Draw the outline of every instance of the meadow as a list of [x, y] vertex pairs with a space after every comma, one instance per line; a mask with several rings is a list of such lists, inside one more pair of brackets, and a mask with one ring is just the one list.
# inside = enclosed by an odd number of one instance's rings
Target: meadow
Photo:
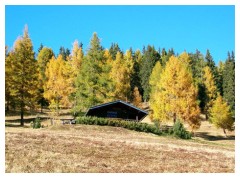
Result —
[[234, 172], [235, 168], [235, 136], [230, 134], [228, 138], [221, 137], [221, 130], [208, 128], [213, 126], [204, 121], [202, 126], [191, 140], [183, 140], [168, 136], [157, 136], [157, 135], [132, 131], [122, 128], [106, 126], [80, 125], [64, 125], [58, 124], [39, 129], [28, 128], [27, 124], [24, 128], [13, 124], [6, 125], [5, 134], [5, 172], [9, 173], [30, 172], [38, 173], [47, 172], [57, 172], [86, 173], [84, 172], [97, 173], [101, 172], [108, 173], [143, 173], [147, 172], [160, 173], [190, 172], [217, 173]]

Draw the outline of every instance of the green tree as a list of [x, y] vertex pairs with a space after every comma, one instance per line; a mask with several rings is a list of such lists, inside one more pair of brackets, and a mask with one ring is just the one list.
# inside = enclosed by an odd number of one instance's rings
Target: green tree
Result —
[[104, 56], [104, 52], [103, 48], [100, 43], [100, 41], [97, 35], [97, 33], [94, 33], [92, 39], [91, 38], [89, 49], [88, 49], [86, 57], [84, 57], [82, 62], [81, 69], [78, 74], [76, 82], [76, 97], [78, 101], [77, 105], [76, 106], [76, 110], [83, 111], [84, 111], [89, 107], [103, 102], [102, 99], [105, 98], [107, 92], [105, 91], [103, 86], [106, 84], [102, 79], [102, 75], [103, 73], [102, 69], [102, 65], [105, 61]]
[[221, 76], [219, 76], [217, 67], [216, 66], [212, 56], [211, 55], [209, 50], [207, 50], [205, 58], [206, 62], [206, 64], [210, 69], [211, 73], [213, 77], [213, 79], [217, 88], [217, 91], [221, 93], [222, 89]]
[[140, 70], [142, 62], [142, 55], [140, 51], [141, 50], [137, 50], [136, 49], [135, 54], [133, 57], [133, 65], [132, 74], [130, 79], [131, 91], [134, 91], [134, 88], [137, 87], [140, 94], [141, 95], [143, 95], [143, 90], [141, 86], [140, 74]]
[[147, 101], [149, 100], [150, 92], [149, 78], [151, 74], [152, 70], [155, 65], [156, 62], [160, 60], [160, 56], [158, 52], [156, 51], [154, 47], [149, 46], [148, 45], [147, 50], [142, 50], [145, 51], [143, 55], [142, 63], [140, 71], [141, 84], [143, 89], [143, 98], [146, 102]]
[[32, 42], [30, 38], [28, 33], [28, 29], [27, 24], [24, 29], [24, 31], [23, 36], [19, 37], [15, 42], [13, 51], [11, 51], [11, 56], [9, 60], [11, 60], [10, 64], [11, 68], [11, 69], [5, 72], [9, 73], [11, 76], [11, 86], [7, 86], [11, 88], [9, 88], [10, 94], [14, 99], [18, 106], [20, 106], [21, 114], [21, 126], [24, 126], [24, 110], [26, 106], [32, 107], [37, 104], [36, 103], [38, 99], [39, 95], [38, 88], [38, 69], [36, 60], [34, 58], [34, 54]]
[[196, 52], [192, 54], [189, 54], [190, 58], [190, 64], [192, 71], [194, 81], [196, 84], [204, 82], [203, 81], [203, 69], [206, 65], [206, 63], [205, 63], [203, 55], [199, 52], [201, 51], [196, 50]]
[[220, 61], [216, 69], [217, 71], [217, 76], [216, 80], [218, 91], [222, 97], [223, 95], [223, 73], [225, 64], [221, 61]]
[[70, 50], [67, 48], [65, 49], [62, 45], [59, 50], [59, 54], [57, 55], [61, 55], [64, 60], [68, 60], [66, 59], [68, 58], [70, 54]]
[[117, 59], [116, 58], [117, 52], [119, 52], [123, 54], [119, 46], [118, 47], [118, 43], [112, 43], [110, 47], [109, 52], [110, 53], [113, 60]]
[[190, 64], [194, 81], [194, 82], [198, 89], [198, 96], [199, 106], [203, 112], [206, 104], [206, 98], [207, 98], [206, 94], [206, 90], [205, 86], [203, 82], [203, 78], [204, 72], [203, 70], [206, 65], [206, 63], [203, 56], [200, 52], [201, 51], [196, 50], [196, 52], [192, 54], [189, 54], [190, 58]]
[[233, 51], [231, 56], [230, 53], [228, 53], [228, 57], [225, 63], [225, 66], [223, 72], [223, 97], [227, 102], [230, 107], [230, 108], [234, 115], [235, 113], [235, 59]]
[[215, 77], [216, 75], [216, 68], [215, 63], [212, 56], [211, 55], [209, 49], [207, 49], [206, 56], [205, 55], [206, 64], [210, 69], [213, 76]]
[[12, 79], [12, 75], [13, 71], [12, 70], [13, 54], [12, 52], [8, 52], [8, 48], [9, 47], [5, 46], [5, 105], [6, 111], [9, 111], [10, 110], [10, 106], [14, 104], [14, 100], [11, 94]]
[[43, 48], [44, 47], [42, 43], [41, 43], [39, 48], [38, 49], [38, 54]]
[[210, 121], [218, 128], [222, 128], [225, 135], [226, 137], [226, 129], [230, 131], [234, 130], [233, 129], [234, 119], [233, 121], [232, 115], [230, 109], [230, 108], [227, 104], [223, 99], [221, 95], [219, 93], [217, 97], [213, 102], [213, 105], [211, 109], [210, 110]]
[[161, 52], [161, 63], [164, 68], [166, 64], [166, 63], [172, 55], [176, 54], [175, 53], [173, 48], [169, 49], [168, 52], [167, 52], [164, 47]]
[[41, 96], [40, 100], [38, 102], [40, 103], [41, 107], [41, 112], [43, 107], [48, 105], [48, 101], [43, 97], [44, 90], [43, 87], [46, 81], [46, 77], [45, 73], [47, 65], [47, 64], [54, 55], [54, 54], [51, 48], [43, 47], [42, 48], [39, 52], [37, 58], [37, 62], [39, 70], [39, 80], [40, 84], [39, 89]]
[[37, 61], [39, 68], [40, 75], [40, 79], [42, 82], [42, 83], [46, 82], [46, 77], [45, 72], [47, 65], [47, 64], [54, 55], [53, 50], [51, 48], [43, 47], [39, 52], [37, 57]]

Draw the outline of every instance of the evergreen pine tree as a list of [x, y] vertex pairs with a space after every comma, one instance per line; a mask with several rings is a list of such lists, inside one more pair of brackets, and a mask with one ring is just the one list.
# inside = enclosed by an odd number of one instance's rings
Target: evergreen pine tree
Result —
[[209, 49], [207, 49], [206, 56], [205, 55], [206, 64], [210, 69], [212, 74], [215, 76], [216, 74], [216, 68], [215, 63], [210, 53]]
[[198, 49], [196, 52], [192, 54], [190, 54], [190, 64], [192, 72], [194, 82], [198, 89], [198, 96], [199, 106], [203, 112], [206, 104], [206, 98], [207, 98], [206, 94], [206, 90], [205, 86], [203, 82], [203, 78], [204, 72], [203, 70], [206, 65], [206, 63], [203, 56]]
[[84, 111], [91, 106], [102, 103], [104, 98], [105, 98], [107, 93], [104, 89], [103, 91], [103, 85], [106, 83], [101, 79], [103, 72], [102, 65], [105, 61], [104, 56], [104, 52], [103, 48], [100, 43], [100, 41], [97, 35], [97, 33], [94, 33], [92, 39], [91, 39], [89, 48], [87, 52], [87, 54], [83, 59], [81, 67], [81, 70], [79, 71], [75, 85], [76, 85], [76, 98], [78, 102], [76, 106], [76, 110]]
[[116, 58], [117, 52], [123, 53], [122, 52], [119, 46], [118, 47], [118, 43], [112, 43], [110, 49], [109, 48], [109, 52], [111, 55], [113, 60], [117, 59]]
[[142, 63], [142, 55], [140, 51], [141, 50], [136, 50], [135, 54], [133, 58], [133, 69], [130, 83], [131, 87], [131, 91], [134, 91], [134, 88], [137, 87], [140, 94], [141, 95], [143, 95], [143, 90], [141, 86], [140, 74], [140, 70]]
[[223, 97], [227, 102], [230, 107], [230, 108], [234, 115], [235, 111], [235, 59], [233, 51], [231, 57], [229, 52], [228, 54], [228, 58], [225, 63], [225, 66], [223, 72]]
[[42, 43], [41, 43], [39, 48], [38, 49], [38, 54], [43, 48], [44, 47]]
[[152, 70], [155, 65], [156, 62], [160, 60], [160, 56], [158, 52], [155, 49], [155, 48], [148, 45], [147, 49], [143, 55], [142, 64], [140, 70], [141, 85], [143, 89], [143, 97], [144, 101], [148, 101], [149, 100], [150, 92], [149, 78], [151, 74]]

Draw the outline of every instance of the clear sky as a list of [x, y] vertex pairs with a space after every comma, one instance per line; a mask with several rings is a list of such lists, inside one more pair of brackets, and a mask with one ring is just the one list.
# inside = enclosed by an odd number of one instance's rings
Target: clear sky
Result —
[[57, 55], [61, 46], [71, 49], [75, 39], [82, 43], [85, 51], [89, 45], [92, 34], [96, 31], [104, 48], [109, 48], [112, 42], [118, 43], [121, 49], [125, 51], [131, 47], [135, 50], [138, 49], [142, 50], [143, 45], [154, 45], [156, 49], [161, 48], [167, 49], [172, 48], [179, 54], [184, 51], [191, 52], [198, 50], [205, 55], [208, 48], [216, 63], [220, 60], [225, 60], [227, 56], [227, 51], [235, 51], [235, 11], [234, 6], [221, 6], [217, 5], [213, 6], [75, 6], [23, 6], [5, 6], [5, 44], [11, 48], [17, 37], [23, 33], [24, 25], [27, 24], [29, 29], [29, 33], [34, 45], [34, 49], [36, 52], [42, 42], [44, 46], [52, 48]]

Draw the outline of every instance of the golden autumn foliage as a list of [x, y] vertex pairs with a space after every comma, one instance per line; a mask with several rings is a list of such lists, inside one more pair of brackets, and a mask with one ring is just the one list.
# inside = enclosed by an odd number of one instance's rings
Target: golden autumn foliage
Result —
[[110, 50], [105, 50], [104, 53], [104, 58], [106, 61], [106, 62], [110, 67], [113, 61], [112, 57], [109, 51]]
[[111, 78], [110, 75], [111, 70], [112, 68], [113, 60], [111, 55], [109, 51], [109, 50], [106, 49], [104, 52], [103, 59], [105, 60], [100, 61], [100, 66], [102, 70], [101, 76], [100, 78], [101, 84], [105, 86], [102, 90], [106, 90], [104, 91], [103, 91], [106, 95], [102, 99], [103, 102], [110, 102], [114, 100], [114, 91], [113, 93], [114, 87], [114, 83]]
[[115, 90], [113, 91], [113, 95], [115, 99], [119, 99], [127, 101], [130, 94], [130, 90], [131, 88], [130, 83], [130, 79], [133, 66], [133, 62], [130, 53], [131, 55], [130, 51], [127, 51], [126, 56], [123, 58], [122, 54], [119, 52], [117, 53], [116, 58], [112, 65], [112, 69], [110, 73], [110, 76], [114, 83], [114, 86]]
[[213, 104], [211, 108], [210, 109], [210, 120], [213, 124], [214, 125], [218, 128], [222, 128], [225, 135], [226, 135], [226, 129], [232, 131], [233, 129], [234, 119], [233, 121], [232, 115], [230, 111], [230, 107], [228, 106], [227, 102], [224, 101], [221, 95], [218, 94], [217, 98], [213, 102]]
[[204, 71], [203, 81], [206, 89], [207, 100], [206, 98], [207, 102], [205, 108], [206, 117], [208, 118], [209, 116], [209, 110], [212, 106], [213, 105], [213, 101], [216, 99], [217, 93], [217, 88], [214, 82], [214, 80], [213, 76], [211, 72], [211, 69], [207, 66], [203, 69]]
[[83, 59], [84, 53], [83, 55], [83, 51], [81, 47], [80, 48], [77, 40], [75, 40], [73, 44], [73, 47], [71, 57], [71, 64], [72, 70], [74, 74], [75, 78], [76, 77], [81, 67]]
[[70, 66], [68, 62], [67, 62], [62, 59], [62, 55], [59, 55], [57, 59], [53, 57], [48, 64], [46, 70], [46, 76], [47, 80], [44, 86], [44, 97], [50, 101], [50, 104], [54, 104], [56, 106], [56, 110], [58, 110], [60, 106], [61, 107], [69, 107], [71, 103], [70, 104], [69, 97], [70, 93], [73, 91], [72, 80], [70, 76], [71, 74]]
[[[182, 62], [179, 58], [185, 58], [188, 56], [181, 56], [178, 58], [173, 55], [166, 64], [165, 68], [162, 72], [159, 82], [157, 83], [158, 91], [154, 92], [151, 96], [155, 99], [150, 103], [150, 106], [153, 111], [153, 117], [161, 121], [167, 121], [172, 120], [176, 121], [177, 118], [188, 123], [192, 129], [196, 129], [200, 126], [200, 122], [199, 117], [200, 112], [199, 108], [197, 104], [197, 89], [194, 87], [192, 75], [188, 68], [188, 64]], [[183, 59], [186, 61], [188, 59]]]
[[217, 90], [217, 89], [214, 82], [213, 76], [209, 67], [207, 66], [203, 69], [204, 71], [204, 83], [207, 90], [207, 95], [210, 100], [211, 100], [216, 98]]
[[139, 92], [138, 88], [136, 87], [134, 87], [133, 98], [133, 104], [136, 106], [141, 108], [142, 97], [140, 93]]
[[[158, 84], [160, 80], [162, 69], [161, 63], [158, 61], [157, 61], [153, 69], [149, 79], [149, 83], [151, 87], [151, 94], [152, 94], [157, 90], [158, 86]], [[150, 100], [155, 98], [151, 97]]]

